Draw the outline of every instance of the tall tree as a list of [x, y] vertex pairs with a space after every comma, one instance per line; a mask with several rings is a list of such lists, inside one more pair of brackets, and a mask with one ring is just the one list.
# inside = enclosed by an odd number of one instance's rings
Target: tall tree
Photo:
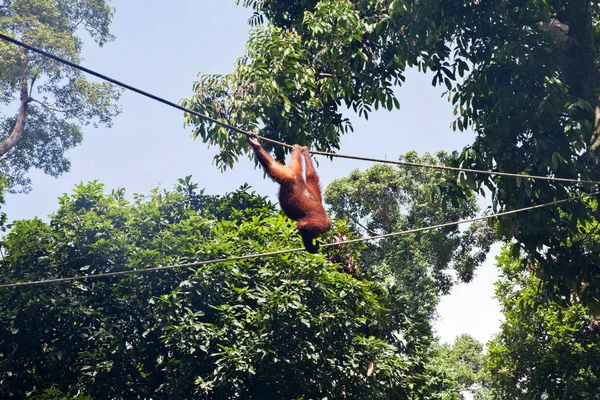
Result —
[[[37, 168], [52, 176], [57, 176], [69, 170], [70, 163], [64, 152], [82, 142], [82, 126], [110, 125], [113, 117], [119, 112], [116, 103], [121, 93], [108, 83], [97, 83], [87, 80], [83, 73], [4, 41], [0, 40], [0, 102], [6, 107], [0, 115], [0, 173], [7, 177], [9, 187], [13, 190], [28, 190], [32, 184], [26, 173], [32, 168]], [[1, 0], [0, 5], [0, 32], [79, 64], [83, 41], [80, 36], [85, 31], [100, 46], [114, 39], [108, 29], [114, 13], [107, 0]]]
[[[447, 0], [319, 0], [238, 0], [256, 11], [250, 22], [256, 26], [248, 41], [247, 54], [239, 59], [236, 70], [230, 75], [204, 75], [194, 86], [195, 95], [184, 103], [249, 129], [260, 129], [261, 134], [290, 143], [309, 144], [320, 151], [338, 148], [340, 135], [352, 129], [346, 115], [348, 107], [366, 118], [374, 108], [392, 109], [399, 106], [394, 85], [402, 81], [407, 67], [433, 72], [433, 85], [441, 85], [455, 107], [454, 129], [474, 129], [477, 139], [450, 162], [454, 165], [494, 171], [600, 180], [598, 163], [600, 144], [600, 83], [596, 27], [600, 21], [600, 10], [594, 2], [583, 0]], [[583, 199], [562, 206], [514, 215], [499, 221], [500, 234], [507, 240], [514, 240], [515, 251], [523, 250], [524, 260], [542, 274], [546, 292], [562, 299], [574, 291], [600, 313], [600, 253], [591, 253], [577, 240], [597, 218], [597, 202]], [[570, 184], [475, 174], [468, 174], [456, 180], [463, 188], [450, 194], [457, 197], [489, 187], [495, 209], [513, 209], [592, 192], [595, 185]], [[202, 140], [221, 146], [216, 160], [221, 167], [231, 166], [245, 147], [242, 140], [225, 135], [223, 129], [188, 116], [187, 121]], [[276, 154], [283, 159], [283, 149], [275, 147]]]
[[432, 353], [430, 359], [426, 365], [426, 373], [416, 390], [413, 398], [427, 400], [462, 400], [466, 398], [465, 394], [469, 392], [474, 400], [492, 400], [491, 393], [488, 388], [487, 378], [485, 368], [485, 357], [482, 344], [469, 335], [463, 334], [457, 337], [452, 345], [445, 344], [432, 346], [429, 351]]
[[[315, 256], [303, 252], [132, 275], [0, 289], [0, 398], [23, 398], [27, 393], [45, 400], [78, 394], [95, 398], [131, 398], [268, 399], [272, 398], [399, 399], [415, 398], [417, 388], [440, 374], [426, 366], [433, 338], [430, 324], [438, 294], [448, 283], [438, 273], [469, 258], [474, 235], [451, 229], [373, 245], [361, 258], [352, 247], [328, 249]], [[173, 192], [155, 190], [148, 196], [135, 195], [133, 201], [126, 201], [123, 189], [106, 195], [98, 182], [78, 185], [72, 194], [60, 197], [60, 206], [47, 223], [37, 219], [18, 221], [2, 243], [5, 253], [0, 263], [1, 282], [57, 278], [233, 257], [301, 246], [301, 240], [293, 223], [278, 211], [276, 206], [245, 187], [223, 196], [205, 196], [189, 178], [182, 179]], [[383, 193], [385, 184], [399, 183], [395, 190], [425, 192], [424, 186], [411, 186], [412, 180], [385, 180], [391, 176], [402, 177], [397, 171], [373, 169], [368, 176], [381, 178], [379, 189], [374, 181], [371, 194]], [[420, 220], [428, 203], [410, 201], [401, 206], [409, 208], [405, 222]], [[330, 238], [352, 234], [352, 228], [337, 220]], [[449, 387], [431, 385], [426, 392], [434, 398]], [[337, 182], [336, 188], [353, 186], [355, 180]], [[475, 203], [469, 202], [459, 212], [472, 213]], [[435, 250], [436, 246], [446, 240], [453, 245]], [[388, 209], [392, 217], [399, 206], [399, 202]], [[376, 220], [392, 220], [379, 212]], [[357, 263], [359, 272], [346, 266]], [[453, 254], [443, 259], [446, 250]]]
[[[96, 398], [184, 398], [220, 399], [321, 398], [403, 398], [410, 361], [403, 351], [367, 326], [387, 326], [391, 320], [382, 300], [387, 291], [381, 284], [358, 279], [342, 272], [324, 257], [300, 253], [157, 272], [0, 290], [0, 398], [35, 396], [47, 399], [68, 397], [67, 393]], [[2, 244], [6, 252], [0, 266], [2, 282], [55, 278], [180, 263], [199, 259], [216, 259], [300, 246], [301, 242], [293, 225], [266, 199], [249, 192], [247, 187], [224, 196], [205, 196], [188, 180], [181, 180], [176, 192], [154, 192], [149, 196], [136, 196], [132, 203], [125, 200], [123, 189], [106, 195], [98, 182], [78, 186], [72, 195], [60, 198], [60, 207], [48, 224], [38, 219], [17, 222]]]
[[[368, 243], [359, 250], [358, 265], [361, 275], [375, 281], [386, 282], [389, 295], [384, 299], [394, 321], [389, 327], [401, 327], [402, 338], [392, 330], [386, 332], [390, 340], [407, 349], [408, 353], [419, 357], [428, 358], [429, 346], [434, 340], [430, 324], [441, 294], [449, 294], [454, 281], [469, 282], [473, 278], [476, 268], [483, 262], [494, 238], [492, 227], [486, 224], [473, 224], [465, 230], [456, 225], [440, 229], [386, 238]], [[471, 217], [477, 213], [478, 209], [475, 198], [465, 199], [454, 207], [438, 202], [429, 202], [430, 197], [441, 186], [448, 190], [456, 190], [455, 185], [447, 183], [448, 173], [443, 171], [376, 165], [363, 172], [353, 171], [348, 177], [333, 181], [324, 193], [333, 216], [347, 220], [352, 232], [364, 235], [383, 234], [415, 228], [452, 222]], [[445, 153], [419, 157], [412, 151], [401, 158], [409, 162], [426, 163], [444, 163], [449, 156]]]
[[538, 398], [578, 400], [597, 399], [600, 391], [600, 321], [598, 317], [591, 314], [589, 309], [573, 296], [569, 305], [547, 299], [540, 290], [540, 280], [523, 271], [518, 260], [505, 249], [498, 259], [502, 272], [502, 278], [496, 285], [496, 294], [502, 305], [505, 319], [501, 326], [501, 333], [490, 342], [487, 359], [490, 381], [494, 391], [494, 399], [527, 399]]

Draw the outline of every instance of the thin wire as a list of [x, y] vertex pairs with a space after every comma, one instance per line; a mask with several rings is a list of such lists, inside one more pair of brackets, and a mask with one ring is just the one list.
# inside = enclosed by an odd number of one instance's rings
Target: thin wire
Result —
[[[243, 134], [247, 136], [255, 136], [264, 141], [279, 145], [288, 148], [292, 148], [293, 146], [283, 142], [261, 136], [253, 132], [244, 130], [218, 120], [209, 116], [190, 109], [160, 97], [134, 87], [102, 74], [94, 71], [22, 42], [4, 34], [0, 33], [0, 38], [11, 43], [42, 55], [64, 64], [142, 95], [164, 104], [206, 120], [235, 132]], [[570, 178], [551, 177], [539, 175], [533, 175], [474, 169], [444, 166], [402, 161], [398, 161], [356, 156], [348, 155], [336, 153], [310, 150], [311, 154], [379, 163], [400, 165], [413, 167], [455, 171], [491, 175], [564, 182], [573, 183], [577, 183], [600, 184], [600, 181], [585, 180]]]
[[462, 172], [490, 175], [513, 177], [526, 179], [554, 181], [576, 183], [600, 184], [600, 181], [575, 179], [571, 178], [551, 177], [547, 176], [523, 174], [484, 170], [471, 169], [467, 168], [453, 167], [442, 165], [435, 165], [404, 161], [379, 159], [359, 156], [344, 155], [344, 154], [316, 151], [310, 151], [311, 154], [342, 158], [373, 162], [377, 163], [401, 165], [404, 166], [424, 168]]
[[[303, 248], [297, 248], [284, 250], [219, 259], [208, 260], [174, 265], [152, 267], [144, 269], [138, 269], [80, 276], [11, 283], [4, 284], [0, 284], [0, 289], [15, 287], [20, 287], [55, 283], [109, 277], [132, 274], [138, 274], [189, 267], [193, 267], [258, 258], [263, 258], [278, 255], [297, 252], [306, 250]], [[323, 248], [343, 245], [415, 233], [451, 226], [474, 222], [508, 215], [532, 210], [568, 202], [599, 195], [600, 191], [567, 199], [558, 200], [551, 202], [508, 211], [452, 222], [425, 227], [417, 228], [396, 232], [348, 240], [334, 243], [322, 244]]]
[[546, 203], [503, 212], [476, 217], [469, 219], [452, 222], [426, 227], [416, 228], [399, 232], [397, 232], [369, 237], [347, 240], [343, 242], [326, 244], [325, 244], [320, 247], [330, 247], [342, 244], [348, 244], [360, 242], [373, 239], [378, 239], [401, 235], [412, 233], [416, 233], [429, 230], [468, 223], [504, 216], [532, 210], [550, 206], [573, 201], [585, 198], [599, 195], [600, 191], [599, 191], [567, 199], [558, 200]]

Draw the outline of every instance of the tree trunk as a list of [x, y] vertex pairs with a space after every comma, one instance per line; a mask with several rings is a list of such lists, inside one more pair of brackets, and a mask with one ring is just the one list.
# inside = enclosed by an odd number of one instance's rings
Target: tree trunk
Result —
[[600, 100], [598, 98], [595, 110], [594, 133], [590, 141], [589, 151], [593, 156], [596, 165], [600, 159]]
[[[15, 126], [11, 134], [5, 141], [0, 144], [0, 157], [4, 155], [16, 145], [22, 136], [27, 117], [27, 109], [29, 101], [29, 97], [27, 79], [27, 69], [25, 66], [20, 82], [20, 105]], [[24, 56], [24, 60], [26, 61], [26, 56]]]
[[593, 22], [591, 6], [589, 0], [567, 0], [565, 3], [564, 16], [568, 22], [569, 28], [569, 36], [573, 42], [568, 52], [567, 82], [576, 95], [588, 101], [595, 110], [593, 123], [594, 130], [588, 142], [588, 149], [587, 160], [596, 165], [600, 164], [600, 85], [599, 81], [600, 75], [597, 65], [597, 57], [595, 29]]

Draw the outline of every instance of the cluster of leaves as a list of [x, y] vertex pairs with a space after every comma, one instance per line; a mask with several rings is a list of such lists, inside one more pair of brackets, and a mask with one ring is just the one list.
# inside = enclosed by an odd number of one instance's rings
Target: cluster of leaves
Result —
[[[411, 358], [372, 327], [398, 331], [383, 300], [388, 294], [383, 285], [341, 274], [323, 255], [287, 254], [270, 258], [213, 264], [197, 267], [0, 290], [0, 397], [60, 398], [68, 393], [95, 398], [270, 398], [275, 397], [298, 398], [388, 398], [391, 394], [402, 398]], [[74, 193], [60, 198], [60, 207], [47, 224], [39, 219], [16, 222], [2, 244], [6, 253], [0, 265], [3, 282], [45, 279], [136, 269], [200, 260], [216, 259], [300, 246], [300, 239], [292, 224], [264, 198], [249, 192], [247, 187], [222, 197], [203, 195], [189, 179], [182, 179], [174, 192], [153, 191], [148, 197], [136, 195], [132, 203], [125, 199], [123, 189], [104, 194], [102, 185], [96, 182], [75, 187]]]
[[503, 277], [497, 284], [496, 294], [502, 304], [505, 317], [502, 327], [502, 331], [489, 345], [487, 360], [490, 382], [496, 399], [529, 399], [533, 398], [564, 399], [597, 399], [600, 386], [600, 321], [576, 298], [571, 298], [570, 304], [549, 300], [540, 290], [541, 281], [529, 273], [523, 271], [518, 258], [514, 258], [506, 249], [498, 258], [499, 265], [502, 269]]
[[427, 400], [463, 400], [465, 392], [471, 393], [473, 400], [492, 400], [491, 393], [487, 386], [487, 376], [485, 366], [485, 355], [482, 344], [469, 335], [463, 334], [456, 338], [454, 344], [433, 345], [430, 350], [432, 354], [430, 360], [426, 365], [426, 373], [416, 378], [415, 387], [416, 398]]
[[[489, 248], [495, 237], [491, 226], [483, 224], [473, 224], [465, 230], [455, 226], [386, 238], [368, 243], [360, 250], [359, 265], [362, 276], [377, 282], [384, 282], [388, 292], [385, 305], [394, 321], [391, 327], [401, 327], [401, 338], [393, 331], [385, 331], [388, 338], [417, 359], [425, 363], [430, 356], [430, 345], [434, 342], [430, 321], [434, 314], [440, 294], [448, 294], [455, 280], [469, 282], [473, 277], [475, 269], [484, 261]], [[429, 202], [430, 193], [445, 182], [449, 174], [440, 171], [377, 165], [363, 172], [354, 171], [348, 177], [334, 181], [326, 188], [325, 197], [333, 216], [349, 220], [351, 231], [366, 235], [382, 234], [452, 222], [472, 217], [478, 210], [475, 198], [465, 199], [457, 208], [447, 207], [442, 204]], [[402, 158], [410, 162], [431, 163], [443, 163], [449, 155], [442, 153], [419, 157], [413, 152], [409, 152]]]
[[[367, 333], [367, 325], [381, 323], [386, 312], [381, 307], [380, 290], [373, 284], [355, 279], [349, 275], [325, 269], [321, 261], [299, 263], [300, 257], [281, 256], [267, 261], [241, 263], [226, 272], [221, 267], [198, 270], [179, 286], [178, 290], [160, 298], [161, 311], [169, 325], [164, 339], [170, 358], [165, 360], [169, 372], [167, 379], [176, 390], [170, 393], [177, 398], [187, 397], [191, 393], [198, 397], [215, 398], [342, 398], [387, 398], [390, 382], [401, 383], [406, 372], [406, 363], [394, 347]], [[369, 363], [375, 365], [374, 375], [369, 377]], [[284, 269], [279, 266], [294, 264], [294, 269]]]
[[[362, 18], [349, 0], [317, 2], [312, 12], [304, 12], [298, 22], [293, 24], [271, 24], [253, 29], [247, 45], [247, 54], [237, 61], [235, 72], [229, 75], [203, 75], [194, 85], [194, 96], [182, 102], [186, 107], [215, 116], [230, 124], [252, 130], [260, 127], [261, 135], [292, 143], [311, 145], [317, 149], [327, 151], [339, 148], [339, 136], [351, 128], [349, 120], [343, 117], [339, 108], [342, 102], [367, 118], [372, 109], [382, 107], [391, 110], [400, 106], [393, 94], [391, 82], [403, 79], [402, 75], [387, 66], [389, 55], [375, 54], [376, 48], [371, 42], [373, 31], [382, 29]], [[214, 160], [221, 168], [231, 167], [243, 150], [248, 148], [240, 136], [232, 136], [229, 131], [191, 115], [186, 115], [186, 123], [194, 127], [194, 136], [200, 136], [203, 141], [218, 145], [220, 149]], [[284, 148], [274, 147], [275, 155], [281, 161], [284, 156]], [[277, 8], [281, 6], [266, 1]]]
[[[390, 109], [400, 106], [391, 87], [400, 80], [408, 66], [433, 73], [433, 85], [442, 85], [457, 114], [453, 129], [474, 129], [476, 141], [449, 160], [449, 164], [476, 169], [599, 180], [598, 163], [600, 156], [600, 86], [598, 26], [600, 22], [600, 8], [587, 0], [510, 0], [506, 1], [436, 0], [307, 0], [244, 0], [242, 4], [255, 10], [251, 23], [256, 26], [248, 42], [248, 53], [241, 58], [234, 73], [226, 76], [204, 76], [194, 85], [195, 95], [184, 104], [241, 126], [258, 130], [263, 135], [291, 143], [301, 143], [322, 150], [337, 149], [340, 135], [352, 128], [343, 113], [349, 107], [366, 117], [371, 109], [380, 106]], [[566, 206], [545, 208], [504, 218], [497, 224], [503, 239], [514, 240], [516, 248], [542, 273], [546, 292], [559, 299], [573, 292], [596, 310], [600, 309], [600, 277], [597, 273], [600, 257], [580, 245], [581, 227], [597, 221], [596, 202], [576, 200]], [[590, 186], [560, 184], [542, 180], [526, 180], [471, 173], [458, 181], [458, 189], [444, 194], [457, 200], [489, 188], [495, 210], [509, 210], [593, 192]], [[231, 165], [245, 147], [240, 138], [228, 136], [224, 130], [189, 116], [187, 120], [203, 140], [221, 146], [216, 162], [222, 167]], [[274, 149], [281, 160], [284, 149]]]
[[[479, 209], [474, 196], [457, 201], [454, 208], [443, 201], [430, 201], [441, 190], [448, 192], [457, 189], [451, 174], [440, 170], [420, 169], [401, 166], [376, 165], [363, 172], [356, 170], [347, 177], [332, 182], [325, 192], [325, 199], [331, 206], [331, 210], [336, 217], [349, 220], [350, 228], [362, 234], [383, 234], [459, 221], [475, 216]], [[438, 294], [448, 294], [452, 284], [451, 268], [461, 282], [470, 282], [476, 269], [484, 260], [494, 237], [492, 226], [486, 224], [473, 224], [463, 231], [456, 225], [439, 229], [388, 238], [372, 244], [360, 254], [366, 261], [366, 267], [382, 264], [396, 264], [402, 268], [411, 260], [425, 265], [425, 270], [431, 273]], [[442, 151], [434, 156], [428, 154], [418, 157], [415, 152], [409, 152], [400, 158], [408, 162], [439, 165], [446, 164], [450, 156]]]
[[[454, 56], [467, 60], [474, 65], [473, 72], [460, 84], [454, 86], [450, 94], [463, 129], [473, 127], [478, 138], [457, 157], [458, 165], [474, 168], [598, 180], [597, 153], [594, 149], [598, 126], [594, 111], [599, 109], [598, 88], [597, 35], [595, 28], [600, 20], [600, 9], [587, 1], [520, 1], [516, 2], [483, 2], [467, 7], [465, 25], [458, 26]], [[598, 220], [597, 202], [582, 198], [562, 207], [554, 207], [501, 219], [498, 232], [507, 240], [516, 239], [514, 252], [522, 255], [523, 267], [533, 266], [542, 278], [545, 289], [557, 299], [570, 297], [572, 292], [598, 312], [600, 308], [600, 276], [597, 272], [600, 260], [598, 251], [591, 251], [583, 239]], [[513, 209], [570, 197], [593, 191], [593, 186], [562, 185], [546, 181], [524, 181], [517, 179], [474, 176], [472, 186], [463, 190], [479, 190], [484, 184], [492, 191], [495, 208]]]
[[[64, 152], [82, 142], [82, 127], [89, 125], [96, 127], [101, 124], [110, 126], [112, 120], [119, 112], [116, 102], [121, 92], [109, 84], [88, 81], [82, 72], [26, 50], [4, 41], [0, 41], [0, 103], [15, 110], [0, 116], [0, 173], [8, 179], [9, 188], [14, 191], [29, 190], [31, 182], [27, 175], [31, 168], [37, 168], [52, 176], [58, 176], [70, 169], [70, 163]], [[84, 29], [99, 46], [113, 39], [108, 29], [114, 13], [107, 0], [0, 0], [0, 32], [78, 64], [83, 42], [79, 35]]]

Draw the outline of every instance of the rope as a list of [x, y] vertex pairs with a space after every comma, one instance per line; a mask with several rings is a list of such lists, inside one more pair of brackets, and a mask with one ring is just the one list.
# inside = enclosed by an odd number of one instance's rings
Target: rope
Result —
[[[290, 249], [263, 253], [232, 257], [223, 259], [217, 259], [165, 266], [157, 266], [144, 269], [138, 269], [123, 271], [119, 271], [81, 276], [78, 276], [31, 281], [0, 284], [0, 289], [15, 287], [19, 287], [48, 284], [89, 279], [95, 279], [132, 274], [138, 274], [189, 267], [193, 267], [258, 258], [263, 258], [278, 255], [297, 252], [306, 250], [303, 248]], [[432, 226], [410, 229], [402, 231], [348, 240], [334, 243], [330, 243], [321, 245], [323, 248], [343, 245], [415, 233], [451, 226], [474, 222], [532, 210], [568, 202], [599, 195], [600, 191], [567, 199], [558, 200], [551, 202], [508, 211], [452, 222], [445, 223]]]
[[310, 151], [311, 154], [350, 159], [373, 162], [375, 163], [392, 164], [413, 167], [434, 169], [490, 175], [513, 177], [536, 180], [558, 181], [561, 182], [577, 183], [600, 184], [600, 181], [575, 179], [571, 178], [551, 177], [547, 176], [523, 174], [484, 170], [471, 169], [467, 168], [453, 167], [442, 165], [435, 165], [412, 162], [380, 159], [358, 156], [346, 155], [338, 153], [334, 153], [318, 151]]
[[[211, 122], [235, 132], [248, 136], [255, 136], [264, 141], [279, 145], [288, 148], [292, 148], [292, 146], [283, 142], [261, 136], [253, 132], [244, 130], [218, 120], [209, 116], [190, 109], [117, 80], [64, 59], [40, 49], [24, 43], [0, 32], [0, 39], [4, 40], [79, 70], [159, 102]], [[600, 181], [586, 180], [535, 175], [522, 174], [454, 167], [418, 163], [402, 161], [397, 161], [365, 157], [348, 155], [337, 153], [310, 150], [311, 154], [330, 157], [334, 157], [379, 163], [400, 165], [412, 167], [425, 168], [492, 175], [563, 182], [574, 183], [600, 184]]]

